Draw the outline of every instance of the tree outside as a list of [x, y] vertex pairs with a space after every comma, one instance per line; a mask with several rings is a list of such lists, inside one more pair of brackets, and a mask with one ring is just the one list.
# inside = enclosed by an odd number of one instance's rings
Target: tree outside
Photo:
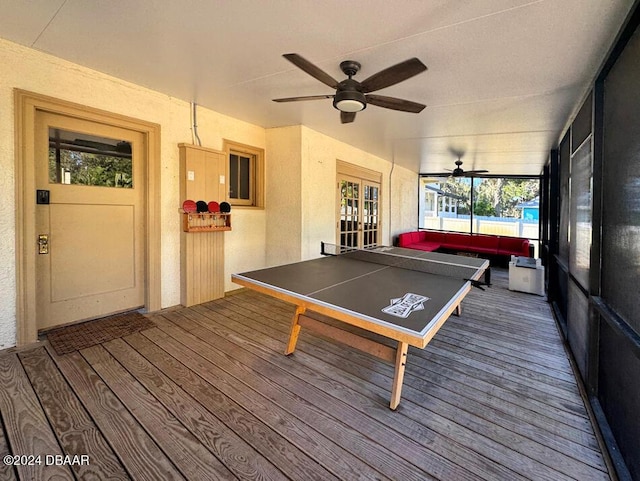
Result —
[[[521, 210], [517, 206], [523, 202], [532, 200], [539, 196], [540, 183], [538, 179], [485, 178], [473, 178], [474, 202], [473, 214], [479, 216], [520, 218]], [[466, 215], [470, 214], [471, 188], [471, 178], [458, 178], [450, 177], [440, 184], [442, 191], [469, 199], [465, 202], [460, 202], [458, 209], [458, 214]]]
[[132, 157], [124, 157], [60, 149], [58, 162], [55, 148], [49, 148], [49, 181], [55, 183], [67, 183], [79, 185], [132, 188], [133, 184], [132, 173]]

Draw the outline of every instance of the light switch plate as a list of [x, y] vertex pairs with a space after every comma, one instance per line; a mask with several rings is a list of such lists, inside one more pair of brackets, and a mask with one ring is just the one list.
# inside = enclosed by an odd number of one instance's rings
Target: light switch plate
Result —
[[195, 172], [193, 171], [188, 171], [187, 174], [187, 180], [192, 181], [196, 180], [195, 179]]

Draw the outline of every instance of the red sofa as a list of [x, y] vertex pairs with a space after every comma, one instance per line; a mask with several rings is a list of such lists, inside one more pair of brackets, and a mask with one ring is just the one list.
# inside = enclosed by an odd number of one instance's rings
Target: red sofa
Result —
[[422, 231], [409, 232], [400, 234], [398, 240], [398, 246], [426, 251], [447, 250], [469, 252], [487, 255], [506, 256], [530, 256], [530, 244], [528, 239], [513, 237], [504, 237], [479, 234], [451, 233], [447, 232], [422, 230]]

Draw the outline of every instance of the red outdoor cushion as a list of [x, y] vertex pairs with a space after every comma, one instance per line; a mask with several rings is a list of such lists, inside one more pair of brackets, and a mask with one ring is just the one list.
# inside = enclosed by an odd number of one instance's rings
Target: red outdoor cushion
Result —
[[500, 237], [498, 245], [498, 254], [505, 255], [510, 255], [529, 256], [529, 243], [528, 239], [504, 237]]
[[445, 242], [445, 234], [444, 232], [434, 231], [423, 231], [425, 235], [425, 239], [423, 239], [427, 242], [431, 242], [441, 244]]
[[429, 242], [424, 241], [412, 244], [411, 244], [410, 248], [425, 251], [429, 251], [429, 252], [437, 250], [441, 245], [439, 243], [435, 242]]
[[497, 254], [498, 250], [498, 237], [494, 236], [486, 235], [475, 235], [471, 237], [471, 250], [475, 252], [487, 254]]
[[471, 236], [467, 234], [451, 233], [446, 233], [445, 240], [443, 247], [451, 249], [459, 249], [464, 250], [468, 248], [470, 244], [471, 240]]
[[412, 243], [417, 243], [425, 239], [424, 238], [424, 237], [422, 233], [423, 232], [417, 231], [413, 232], [411, 232]]
[[412, 244], [412, 237], [410, 232], [405, 233], [399, 234], [398, 239], [398, 243], [399, 247], [406, 247]]

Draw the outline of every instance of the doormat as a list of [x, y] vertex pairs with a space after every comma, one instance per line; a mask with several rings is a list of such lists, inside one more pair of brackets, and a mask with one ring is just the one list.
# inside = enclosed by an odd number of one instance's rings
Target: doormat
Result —
[[46, 334], [47, 339], [58, 355], [62, 355], [96, 345], [150, 328], [156, 327], [153, 322], [138, 312], [129, 312], [66, 327], [54, 330]]

